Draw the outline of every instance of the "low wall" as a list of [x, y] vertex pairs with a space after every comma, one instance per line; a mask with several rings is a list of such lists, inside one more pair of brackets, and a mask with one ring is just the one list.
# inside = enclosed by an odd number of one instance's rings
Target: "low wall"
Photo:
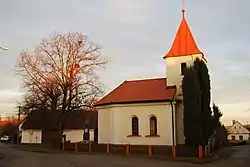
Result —
[[[114, 154], [134, 154], [155, 155], [160, 155], [173, 156], [173, 147], [171, 146], [158, 146], [138, 145], [122, 145], [102, 144], [98, 144], [94, 142], [90, 143], [75, 143], [65, 142], [63, 147], [63, 143], [61, 146], [62, 149], [66, 151], [89, 152], [100, 152]], [[199, 152], [198, 148], [185, 146], [186, 145], [177, 145], [175, 149], [175, 156], [182, 157], [199, 157]], [[204, 147], [203, 146], [202, 152], [202, 156], [206, 155]]]
[[[199, 155], [199, 149], [195, 147], [192, 147], [184, 145], [178, 145], [176, 148], [176, 155], [179, 157], [198, 157]], [[205, 147], [203, 147], [202, 150], [202, 155], [205, 155]]]

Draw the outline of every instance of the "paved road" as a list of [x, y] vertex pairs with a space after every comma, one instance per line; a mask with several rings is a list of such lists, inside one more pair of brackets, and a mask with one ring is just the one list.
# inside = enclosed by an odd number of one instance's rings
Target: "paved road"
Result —
[[231, 166], [235, 166], [237, 165], [239, 167], [243, 167], [247, 166], [249, 167], [250, 161], [250, 146], [239, 146], [234, 148], [237, 150], [231, 157], [228, 162], [229, 165]]
[[[164, 167], [168, 166], [171, 167], [190, 167], [198, 165], [184, 163], [172, 162], [168, 161], [147, 159], [139, 158], [132, 158], [113, 156], [101, 155], [69, 154], [55, 154], [35, 153], [24, 151], [14, 149], [9, 146], [0, 144], [0, 152], [3, 152], [5, 154], [5, 158], [2, 160], [0, 160], [0, 167], [28, 167], [26, 166], [34, 167], [86, 167], [84, 166], [91, 167], [111, 167], [109, 166], [118, 167], [153, 167], [151, 166]], [[234, 149], [238, 150], [230, 159], [226, 160], [219, 161], [211, 164], [206, 164], [202, 166], [210, 167], [231, 167], [229, 166], [235, 167], [236, 165], [240, 167], [249, 166], [250, 160], [250, 146], [246, 147], [239, 147]]]

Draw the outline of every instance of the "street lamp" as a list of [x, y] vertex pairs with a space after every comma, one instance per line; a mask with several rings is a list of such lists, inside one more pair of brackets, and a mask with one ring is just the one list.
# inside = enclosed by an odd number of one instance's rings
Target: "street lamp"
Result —
[[6, 47], [0, 46], [0, 49], [4, 50], [8, 50], [8, 48]]

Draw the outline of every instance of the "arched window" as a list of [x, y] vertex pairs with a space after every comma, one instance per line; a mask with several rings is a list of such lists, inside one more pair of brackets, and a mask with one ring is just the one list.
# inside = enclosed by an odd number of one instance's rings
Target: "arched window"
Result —
[[185, 63], [181, 63], [181, 75], [184, 75], [184, 73], [187, 67], [187, 64]]
[[150, 119], [150, 135], [154, 136], [157, 135], [157, 118], [155, 116], [151, 116]]
[[133, 117], [132, 118], [132, 135], [139, 135], [139, 121], [137, 117], [135, 116]]

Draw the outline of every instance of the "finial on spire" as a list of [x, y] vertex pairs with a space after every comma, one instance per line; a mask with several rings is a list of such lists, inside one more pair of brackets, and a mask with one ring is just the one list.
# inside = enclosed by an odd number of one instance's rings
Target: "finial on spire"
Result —
[[182, 9], [183, 17], [185, 16], [185, 9]]
[[183, 19], [185, 16], [185, 0], [182, 0], [182, 7]]

